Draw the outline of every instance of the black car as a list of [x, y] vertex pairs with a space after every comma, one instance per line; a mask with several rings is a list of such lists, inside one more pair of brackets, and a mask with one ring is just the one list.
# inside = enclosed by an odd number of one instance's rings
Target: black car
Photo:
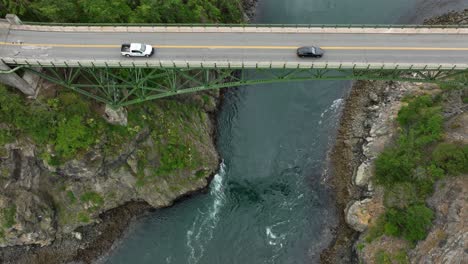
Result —
[[301, 47], [297, 49], [297, 56], [302, 57], [312, 57], [319, 58], [323, 56], [324, 52], [321, 48], [312, 46], [308, 46], [306, 47]]

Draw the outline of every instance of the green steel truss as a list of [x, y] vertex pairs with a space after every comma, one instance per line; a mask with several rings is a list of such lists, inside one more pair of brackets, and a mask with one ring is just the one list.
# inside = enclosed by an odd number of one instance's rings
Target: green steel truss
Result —
[[31, 71], [49, 81], [70, 89], [116, 108], [176, 95], [191, 93], [207, 90], [249, 85], [296, 81], [319, 80], [387, 80], [417, 82], [426, 82], [449, 85], [468, 85], [468, 70], [447, 70], [431, 71], [388, 69], [288, 69], [281, 70], [263, 69], [248, 70], [230, 69], [206, 69], [156, 68], [152, 69], [142, 68], [127, 68], [123, 69], [99, 68], [44, 68], [40, 71], [34, 68], [25, 67], [21, 70]]

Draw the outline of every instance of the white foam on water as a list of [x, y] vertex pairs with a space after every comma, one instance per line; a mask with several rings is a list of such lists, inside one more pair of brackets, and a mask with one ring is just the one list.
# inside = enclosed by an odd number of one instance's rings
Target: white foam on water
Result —
[[319, 125], [321, 125], [326, 114], [330, 112], [332, 114], [336, 113], [340, 108], [342, 104], [344, 101], [344, 99], [340, 98], [335, 100], [334, 100], [330, 106], [325, 110], [321, 113], [320, 118], [320, 119], [318, 122]]
[[199, 211], [197, 216], [194, 221], [192, 227], [187, 232], [186, 236], [187, 240], [186, 244], [190, 251], [188, 259], [188, 263], [193, 264], [199, 263], [200, 259], [204, 256], [205, 246], [213, 237], [213, 231], [216, 227], [219, 219], [219, 213], [225, 202], [224, 186], [225, 168], [224, 160], [220, 165], [219, 172], [214, 177], [210, 185], [210, 196], [213, 200], [210, 206], [204, 211]]
[[281, 249], [283, 246], [283, 242], [286, 238], [286, 234], [282, 234], [274, 233], [273, 230], [276, 227], [280, 226], [289, 222], [289, 220], [285, 221], [282, 221], [266, 227], [265, 229], [266, 237], [267, 235], [268, 244], [274, 246], [278, 246], [277, 249]]

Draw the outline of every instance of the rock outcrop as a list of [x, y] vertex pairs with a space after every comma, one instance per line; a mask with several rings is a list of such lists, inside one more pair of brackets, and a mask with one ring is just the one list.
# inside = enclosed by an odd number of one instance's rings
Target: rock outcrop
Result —
[[[156, 134], [147, 127], [138, 128], [138, 132], [128, 140], [110, 149], [102, 143], [116, 138], [100, 138], [94, 145], [65, 162], [57, 164], [52, 158], [56, 155], [53, 146], [39, 146], [27, 137], [22, 135], [6, 145], [0, 147], [0, 263], [38, 263], [39, 257], [49, 254], [47, 248], [61, 256], [56, 262], [52, 261], [47, 263], [60, 263], [64, 259], [72, 260], [80, 248], [84, 248], [94, 245], [89, 241], [101, 241], [104, 236], [115, 238], [114, 234], [106, 234], [106, 225], [101, 225], [102, 217], [111, 209], [131, 206], [135, 202], [149, 206], [136, 206], [135, 212], [141, 212], [142, 208], [160, 208], [169, 206], [177, 199], [183, 196], [205, 188], [218, 167], [219, 158], [213, 142], [214, 124], [209, 115], [216, 110], [217, 93], [204, 93], [205, 101], [195, 96], [180, 99], [191, 105], [201, 101], [198, 112], [187, 111], [174, 122], [168, 124], [169, 128], [181, 130], [177, 135], [177, 140], [190, 142], [190, 147], [181, 151], [176, 149], [178, 156], [162, 161], [162, 155], [173, 155], [164, 148], [168, 139], [163, 135]], [[116, 223], [127, 224], [132, 214], [123, 209], [118, 213], [111, 213], [115, 216], [123, 215], [126, 220], [112, 219]], [[187, 166], [163, 164], [181, 160], [187, 161]], [[97, 230], [83, 232], [79, 230], [90, 226], [96, 226]], [[113, 119], [121, 125], [127, 122], [126, 118]], [[151, 122], [163, 122], [163, 119], [156, 118]], [[30, 254], [17, 254], [28, 249]], [[76, 244], [74, 250], [69, 249], [71, 244]], [[162, 165], [166, 165], [165, 170], [158, 170]], [[111, 246], [106, 239], [106, 247]], [[185, 123], [184, 118], [192, 120]]]
[[119, 125], [126, 126], [128, 121], [127, 120], [127, 111], [126, 109], [122, 107], [117, 109], [114, 109], [108, 105], [106, 105], [105, 108], [105, 112], [103, 116], [109, 123]]
[[415, 93], [425, 88], [420, 84], [413, 84], [393, 82], [364, 82], [359, 85], [367, 85], [372, 87], [372, 91], [367, 96], [367, 104], [362, 110], [366, 119], [360, 123], [355, 122], [354, 129], [354, 135], [364, 139], [360, 148], [355, 149], [354, 156], [359, 157], [353, 171], [353, 184], [361, 190], [361, 198], [350, 202], [345, 210], [347, 223], [355, 230], [359, 232], [365, 231], [370, 222], [378, 216], [383, 210], [383, 193], [381, 189], [375, 189], [372, 183], [372, 177], [374, 173], [374, 162], [378, 155], [391, 141], [395, 133], [395, 120], [398, 112], [402, 105], [401, 98], [410, 93]]
[[450, 178], [438, 183], [434, 195], [428, 200], [431, 207], [435, 208], [436, 216], [433, 227], [425, 240], [421, 241], [417, 246], [410, 254], [413, 263], [439, 263], [454, 264], [465, 263], [468, 259], [468, 174], [457, 178]]

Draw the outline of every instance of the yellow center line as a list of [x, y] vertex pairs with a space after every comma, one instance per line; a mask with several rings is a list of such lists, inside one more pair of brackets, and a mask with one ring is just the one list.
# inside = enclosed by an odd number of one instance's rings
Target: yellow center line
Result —
[[[396, 47], [360, 46], [323, 46], [320, 48], [327, 50], [379, 50], [422, 51], [468, 51], [468, 47], [459, 48], [455, 47]], [[225, 45], [160, 45], [156, 44], [152, 46], [161, 49], [256, 49], [279, 50], [290, 50], [297, 49], [297, 46], [247, 46]], [[27, 43], [22, 43], [0, 42], [0, 45], [7, 46], [32, 46], [51, 47], [74, 48], [119, 48], [121, 45], [101, 44], [49, 44]]]

